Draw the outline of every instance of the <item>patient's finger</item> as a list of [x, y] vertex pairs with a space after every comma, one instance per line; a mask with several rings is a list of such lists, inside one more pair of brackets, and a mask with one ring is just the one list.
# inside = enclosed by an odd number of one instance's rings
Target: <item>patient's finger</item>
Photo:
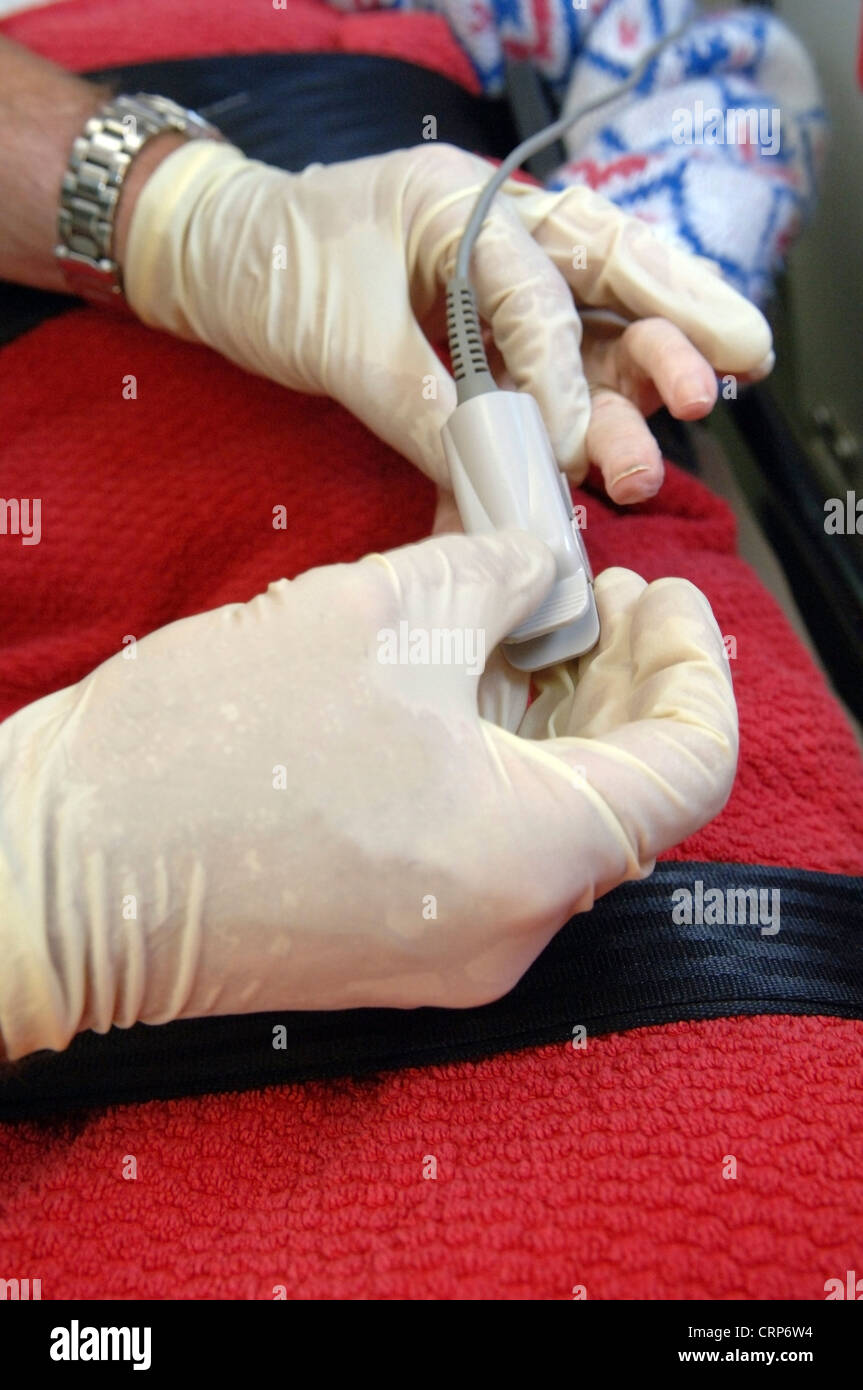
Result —
[[703, 417], [714, 407], [717, 397], [716, 377], [712, 366], [677, 326], [665, 319], [654, 317], [637, 321], [611, 340], [600, 337], [594, 341], [588, 329], [584, 352], [585, 367], [589, 382], [602, 384], [620, 392], [649, 416], [662, 403], [678, 419], [691, 420]]
[[608, 494], [616, 503], [633, 504], [647, 500], [659, 491], [664, 477], [664, 467], [660, 449], [644, 418], [635, 405], [613, 390], [601, 389], [592, 391], [592, 410], [587, 435], [587, 452], [589, 461], [601, 469]]

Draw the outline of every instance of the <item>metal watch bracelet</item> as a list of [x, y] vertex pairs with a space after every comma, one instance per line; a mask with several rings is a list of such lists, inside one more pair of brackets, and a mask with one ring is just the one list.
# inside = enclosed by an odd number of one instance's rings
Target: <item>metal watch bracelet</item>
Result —
[[122, 274], [113, 252], [116, 213], [124, 180], [136, 155], [153, 137], [172, 130], [191, 138], [223, 139], [222, 133], [197, 114], [162, 96], [140, 93], [113, 97], [87, 120], [83, 132], [75, 139], [62, 183], [58, 219], [58, 243], [54, 251], [71, 293], [96, 303], [124, 305]]

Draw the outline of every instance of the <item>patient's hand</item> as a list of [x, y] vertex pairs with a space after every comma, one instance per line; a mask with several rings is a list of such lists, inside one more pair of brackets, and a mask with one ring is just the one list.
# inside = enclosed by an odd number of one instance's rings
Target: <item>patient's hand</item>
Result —
[[138, 642], [133, 661], [118, 653], [77, 685], [40, 700], [0, 725], [0, 1030], [11, 1058], [41, 1047], [64, 1048], [78, 1030], [213, 1014], [361, 1006], [478, 1005], [508, 991], [564, 921], [623, 880], [648, 874], [656, 856], [718, 813], [729, 792], [736, 760], [736, 711], [721, 639], [705, 598], [685, 580], [646, 583], [627, 570], [608, 570], [596, 582], [603, 637], [597, 650], [580, 663], [577, 687], [567, 667], [539, 678], [541, 694], [525, 715], [526, 683], [517, 676], [504, 688], [499, 670], [481, 674], [482, 657], [537, 606], [553, 581], [553, 557], [540, 541], [519, 532], [483, 538], [449, 536], [277, 582], [255, 599], [173, 623]]
[[[660, 490], [665, 469], [660, 449], [646, 419], [664, 404], [677, 419], [694, 420], [709, 414], [717, 398], [717, 379], [712, 366], [676, 325], [662, 318], [645, 318], [628, 325], [613, 322], [606, 316], [586, 317], [581, 352], [592, 403], [585, 435], [585, 465], [568, 471], [573, 481], [580, 482], [590, 463], [601, 469], [609, 497], [623, 505], [647, 500]], [[452, 492], [441, 486], [431, 534], [463, 531], [462, 525]], [[500, 383], [513, 386], [498, 358], [491, 359]]]

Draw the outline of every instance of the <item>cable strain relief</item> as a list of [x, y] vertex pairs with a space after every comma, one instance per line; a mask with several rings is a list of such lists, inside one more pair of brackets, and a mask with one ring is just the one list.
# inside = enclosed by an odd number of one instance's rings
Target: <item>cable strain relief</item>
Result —
[[447, 283], [447, 328], [453, 375], [456, 382], [459, 403], [497, 389], [489, 368], [482, 337], [480, 319], [472, 286], [466, 278], [454, 277]]

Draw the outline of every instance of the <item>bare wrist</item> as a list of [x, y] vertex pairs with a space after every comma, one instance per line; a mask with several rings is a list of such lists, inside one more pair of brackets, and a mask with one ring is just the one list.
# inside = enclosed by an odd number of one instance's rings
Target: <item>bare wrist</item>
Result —
[[0, 124], [3, 130], [0, 158], [0, 278], [49, 290], [65, 291], [64, 277], [54, 258], [60, 188], [72, 144], [89, 117], [111, 94], [109, 90], [70, 74], [3, 38], [0, 42]]

